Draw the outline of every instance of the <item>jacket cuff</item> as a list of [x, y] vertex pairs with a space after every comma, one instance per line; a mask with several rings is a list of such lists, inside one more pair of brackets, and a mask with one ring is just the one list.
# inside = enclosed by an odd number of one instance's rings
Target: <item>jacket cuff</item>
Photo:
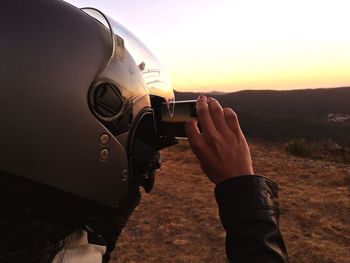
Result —
[[275, 182], [265, 177], [256, 175], [245, 175], [243, 176], [235, 177], [222, 182], [215, 187], [215, 197], [221, 211], [225, 211], [237, 212], [241, 210], [252, 209], [274, 209], [278, 210], [279, 206], [278, 197], [278, 187]]

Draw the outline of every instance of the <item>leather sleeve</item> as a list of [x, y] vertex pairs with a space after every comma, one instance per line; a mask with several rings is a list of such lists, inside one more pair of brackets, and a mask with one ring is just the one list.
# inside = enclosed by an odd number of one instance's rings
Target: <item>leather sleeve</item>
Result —
[[259, 176], [240, 176], [222, 182], [216, 186], [215, 191], [216, 198], [219, 208], [220, 218], [226, 233], [226, 252], [229, 262], [240, 263], [258, 263], [282, 263], [289, 262], [287, 252], [283, 238], [279, 228], [279, 217], [280, 213], [278, 199], [278, 188], [276, 183], [267, 178]]

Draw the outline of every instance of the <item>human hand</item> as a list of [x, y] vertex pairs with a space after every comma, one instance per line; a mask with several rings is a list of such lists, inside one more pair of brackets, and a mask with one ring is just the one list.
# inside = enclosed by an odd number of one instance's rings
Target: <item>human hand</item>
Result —
[[[228, 108], [223, 109], [217, 100], [203, 96], [199, 96], [196, 104], [198, 118], [193, 118], [186, 123], [186, 131], [191, 148], [198, 159], [200, 163], [201, 167], [204, 172], [213, 183], [218, 184], [227, 179], [243, 175], [253, 175], [253, 171], [252, 162], [249, 148], [246, 140], [241, 130], [236, 114], [232, 109]], [[198, 130], [198, 122], [201, 126], [202, 132]]]

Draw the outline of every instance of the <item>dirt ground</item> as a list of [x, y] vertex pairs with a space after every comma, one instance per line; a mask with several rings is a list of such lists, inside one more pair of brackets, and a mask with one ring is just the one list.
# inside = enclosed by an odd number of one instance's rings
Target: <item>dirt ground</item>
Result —
[[[156, 185], [150, 194], [144, 194], [140, 205], [131, 217], [118, 242], [117, 249], [113, 256], [112, 263], [134, 262], [226, 262], [224, 247], [225, 234], [221, 226], [213, 193], [213, 186], [206, 178], [201, 171], [187, 144], [183, 143], [162, 152], [163, 160], [162, 170], [157, 174]], [[281, 220], [281, 229], [286, 242], [291, 262], [298, 263], [346, 263], [350, 262], [350, 165], [326, 161], [305, 159], [293, 157], [284, 152], [282, 146], [254, 143], [251, 147], [255, 173], [269, 177], [277, 181], [279, 185], [279, 195], [282, 213]]]

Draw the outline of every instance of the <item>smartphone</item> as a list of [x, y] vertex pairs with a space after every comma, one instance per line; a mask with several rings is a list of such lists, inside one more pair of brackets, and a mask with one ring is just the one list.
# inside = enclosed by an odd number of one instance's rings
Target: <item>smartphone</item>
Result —
[[169, 115], [169, 109], [165, 103], [160, 104], [155, 110], [155, 114], [156, 118], [158, 134], [161, 136], [173, 137], [178, 138], [187, 138], [185, 130], [185, 124], [190, 118], [197, 117], [196, 108], [196, 100], [188, 100], [186, 101], [176, 101], [174, 107], [174, 111], [172, 116]]

